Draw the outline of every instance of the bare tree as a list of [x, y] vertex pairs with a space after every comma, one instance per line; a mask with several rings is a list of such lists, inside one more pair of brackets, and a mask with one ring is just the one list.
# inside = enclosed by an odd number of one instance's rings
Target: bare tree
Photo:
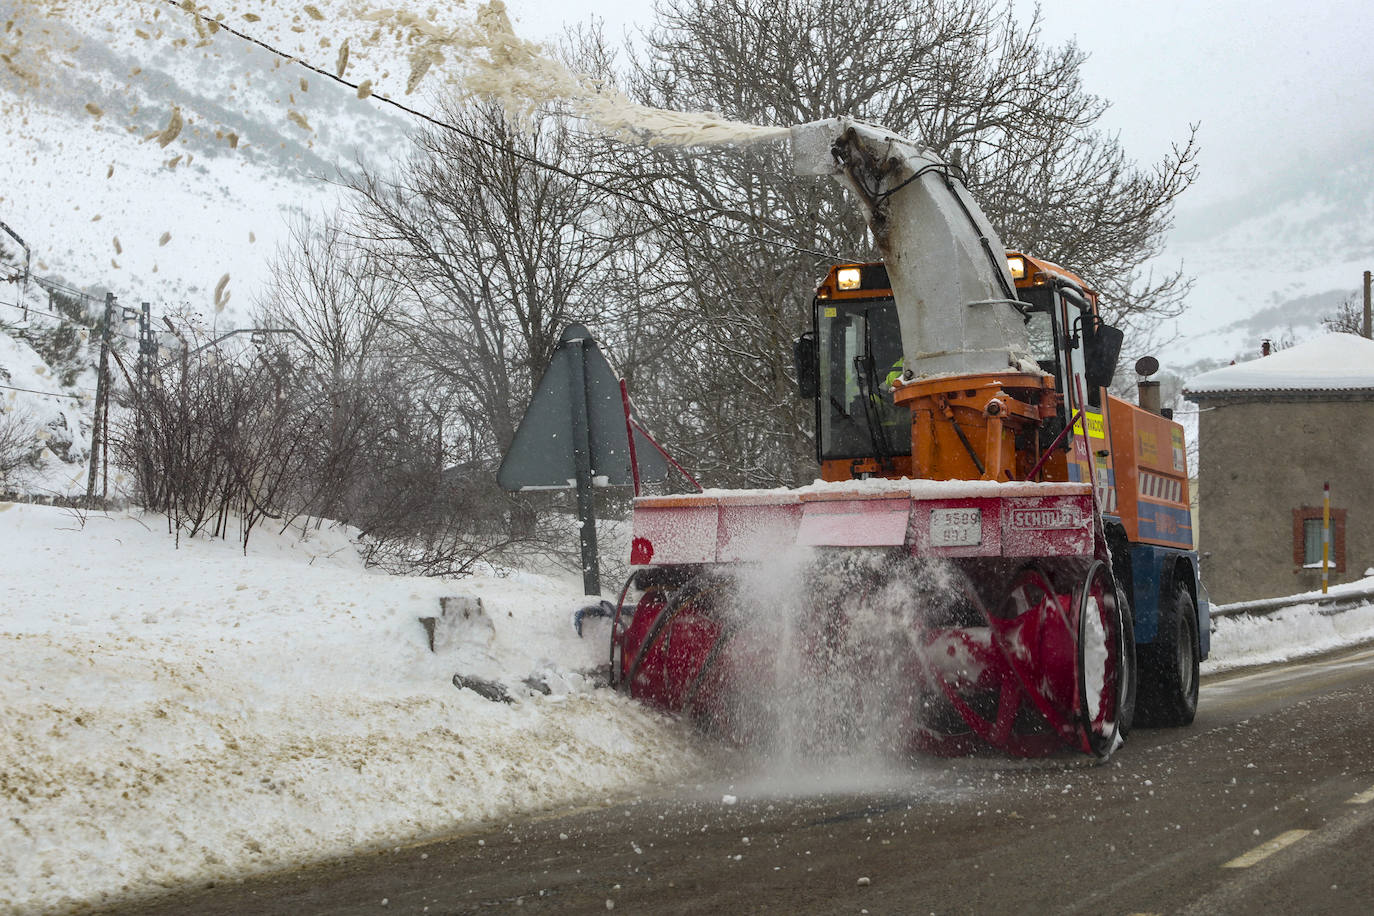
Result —
[[358, 231], [373, 241], [375, 255], [406, 288], [408, 308], [395, 312], [392, 322], [409, 343], [408, 352], [434, 383], [452, 394], [468, 427], [476, 431], [495, 456], [510, 442], [520, 414], [564, 327], [571, 321], [604, 323], [617, 298], [599, 279], [618, 249], [617, 197], [607, 186], [625, 180], [617, 164], [623, 156], [610, 143], [578, 134], [556, 117], [542, 117], [519, 129], [496, 107], [452, 107], [446, 117], [457, 129], [422, 132], [411, 165], [392, 181], [368, 171], [354, 185], [361, 196]]
[[[1158, 253], [1175, 198], [1193, 181], [1195, 148], [1190, 139], [1153, 168], [1141, 169], [1128, 160], [1115, 139], [1094, 129], [1107, 104], [1083, 90], [1079, 71], [1085, 55], [1071, 44], [1050, 49], [1042, 41], [1037, 19], [1018, 24], [1009, 6], [974, 0], [664, 0], [629, 81], [638, 98], [661, 107], [719, 110], [729, 118], [784, 125], [848, 114], [918, 138], [960, 165], [1006, 242], [1073, 267], [1110, 295], [1108, 310], [1119, 320], [1175, 314], [1186, 283], [1181, 276], [1150, 277], [1141, 266]], [[781, 148], [754, 147], [703, 154], [665, 151], [654, 154], [659, 169], [673, 176], [659, 188], [662, 203], [702, 224], [681, 219], [664, 223], [659, 244], [676, 255], [665, 267], [679, 279], [682, 297], [672, 308], [696, 319], [689, 329], [678, 325], [663, 367], [677, 378], [677, 410], [663, 404], [691, 458], [716, 481], [743, 484], [791, 482], [812, 472], [806, 439], [809, 410], [791, 399], [790, 341], [808, 324], [812, 289], [827, 260], [874, 256], [857, 210], [833, 184], [797, 180]]]
[[265, 518], [288, 518], [301, 508], [291, 504], [289, 482], [298, 479], [308, 456], [309, 426], [301, 405], [271, 369], [257, 364], [256, 354], [229, 351], [214, 341], [204, 342], [199, 330], [189, 323], [177, 331], [183, 342], [181, 355], [151, 369], [140, 387], [126, 373], [128, 410], [115, 435], [115, 462], [133, 476], [141, 503], [151, 510], [167, 513], [169, 528], [174, 534], [227, 536], [231, 525], [237, 523], [237, 536], [246, 546], [253, 528]]
[[[290, 476], [274, 478], [271, 500], [287, 509], [286, 519], [300, 515], [338, 520], [358, 527], [368, 561], [428, 574], [462, 574], [483, 554], [504, 544], [499, 500], [474, 492], [474, 482], [448, 471], [455, 464], [469, 465], [469, 439], [463, 435], [448, 396], [417, 364], [414, 342], [396, 329], [407, 327], [408, 294], [378, 259], [375, 247], [363, 246], [357, 228], [335, 219], [322, 225], [299, 224], [273, 264], [273, 282], [258, 304], [258, 324], [294, 333], [271, 337], [271, 350], [258, 364], [276, 387], [276, 399], [293, 405], [293, 422], [301, 432], [300, 455]], [[240, 456], [238, 464], [252, 465], [255, 455]]]
[[16, 473], [24, 467], [34, 465], [43, 446], [38, 437], [38, 428], [29, 413], [12, 408], [0, 410], [0, 489], [8, 491], [17, 485]]
[[369, 438], [377, 433], [375, 388], [392, 380], [387, 363], [392, 357], [389, 315], [397, 307], [398, 285], [337, 219], [316, 227], [304, 220], [293, 227], [291, 236], [272, 264], [272, 280], [258, 303], [256, 322], [262, 327], [291, 331], [292, 336], [274, 339], [274, 364], [289, 372], [292, 397], [309, 406], [312, 438], [309, 463], [293, 496], [313, 515], [351, 522], [353, 509], [348, 500], [359, 492], [357, 483]]
[[1363, 335], [1364, 330], [1363, 305], [1357, 305], [1355, 297], [1346, 297], [1336, 312], [1321, 318], [1322, 325], [1328, 332], [1345, 333]]
[[392, 311], [390, 323], [400, 342], [401, 359], [431, 404], [443, 404], [450, 442], [465, 446], [467, 475], [477, 475], [488, 496], [481, 504], [506, 513], [513, 536], [533, 537], [537, 523], [534, 499], [505, 497], [495, 484], [495, 471], [564, 328], [574, 322], [586, 324], [604, 340], [626, 340], [642, 293], [640, 278], [627, 276], [654, 254], [634, 243], [636, 215], [625, 207], [625, 199], [654, 180], [632, 167], [638, 154], [618, 144], [577, 131], [556, 115], [546, 113], [517, 126], [498, 107], [454, 104], [446, 113], [452, 128], [422, 132], [411, 164], [393, 179], [366, 171], [355, 184], [358, 195], [355, 230], [404, 290], [404, 307]]
[[383, 340], [388, 314], [395, 306], [398, 293], [397, 284], [347, 230], [341, 222], [332, 219], [317, 227], [305, 218], [292, 226], [289, 238], [278, 253], [271, 266], [271, 281], [258, 302], [257, 322], [266, 327], [285, 327], [296, 331], [296, 341], [316, 364], [327, 368], [332, 375], [340, 376], [360, 370], [367, 359], [375, 357]]

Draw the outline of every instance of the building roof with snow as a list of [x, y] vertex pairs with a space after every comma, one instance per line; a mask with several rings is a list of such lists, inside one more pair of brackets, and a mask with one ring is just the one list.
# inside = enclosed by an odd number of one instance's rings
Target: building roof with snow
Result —
[[1332, 333], [1257, 359], [1206, 372], [1194, 378], [1185, 387], [1184, 396], [1193, 401], [1224, 398], [1337, 396], [1374, 397], [1374, 341], [1349, 333]]

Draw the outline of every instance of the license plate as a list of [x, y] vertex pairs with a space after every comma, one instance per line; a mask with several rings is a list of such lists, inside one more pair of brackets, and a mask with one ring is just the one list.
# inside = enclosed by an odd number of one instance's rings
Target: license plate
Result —
[[931, 544], [938, 547], [953, 546], [973, 546], [981, 544], [982, 536], [981, 510], [977, 508], [958, 508], [954, 509], [932, 509], [930, 529], [931, 535]]

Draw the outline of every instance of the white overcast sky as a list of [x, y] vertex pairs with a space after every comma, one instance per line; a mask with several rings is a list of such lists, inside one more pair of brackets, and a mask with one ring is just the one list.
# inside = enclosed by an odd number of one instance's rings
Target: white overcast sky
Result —
[[[1187, 135], [1189, 123], [1201, 124], [1202, 177], [1181, 203], [1180, 216], [1192, 207], [1261, 191], [1268, 169], [1339, 167], [1354, 148], [1374, 142], [1374, 7], [1362, 0], [1043, 0], [1043, 35], [1054, 44], [1073, 39], [1092, 56], [1084, 68], [1085, 87], [1113, 103], [1103, 127], [1120, 133], [1127, 152], [1141, 164], [1156, 160]], [[518, 31], [531, 37], [551, 37], [565, 23], [584, 20], [594, 13], [605, 20], [609, 36], [652, 21], [652, 0], [507, 0]], [[1015, 0], [1023, 20], [1035, 6], [1028, 0]]]

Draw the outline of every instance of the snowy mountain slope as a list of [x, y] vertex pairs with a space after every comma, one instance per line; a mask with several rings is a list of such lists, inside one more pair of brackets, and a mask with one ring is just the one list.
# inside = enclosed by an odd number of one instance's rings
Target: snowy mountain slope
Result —
[[[23, 433], [38, 451], [36, 464], [25, 463], [0, 482], [18, 492], [42, 495], [67, 495], [84, 493], [95, 376], [94, 369], [83, 373], [74, 386], [66, 387], [58, 384], [43, 357], [24, 341], [0, 331], [0, 383], [6, 386], [0, 390], [0, 427]], [[36, 393], [54, 390], [64, 393], [59, 397]]]
[[[273, 251], [299, 216], [331, 213], [341, 200], [334, 182], [364, 161], [381, 168], [408, 151], [410, 120], [226, 33], [204, 42], [189, 18], [164, 4], [142, 0], [67, 5], [25, 0], [0, 17], [0, 112], [0, 218], [29, 245], [34, 273], [87, 292], [91, 318], [98, 316], [107, 289], [127, 308], [150, 301], [154, 320], [179, 312], [199, 313], [212, 333], [244, 325], [267, 277]], [[23, 270], [23, 253], [8, 234], [0, 236], [0, 246], [9, 256], [0, 278], [0, 340], [1, 428], [28, 429], [56, 447], [5, 484], [34, 495], [84, 494], [97, 346], [86, 346], [87, 371], [71, 387], [56, 384], [56, 371], [21, 336], [54, 323], [40, 313], [54, 309], [35, 279], [9, 281]], [[317, 45], [313, 59], [336, 61], [323, 26], [305, 30], [301, 8], [251, 2], [237, 7], [256, 9], [262, 34], [303, 57], [307, 38]], [[355, 79], [373, 71], [367, 53], [352, 55]], [[383, 46], [376, 75], [388, 72]]]
[[[85, 493], [96, 380], [96, 351], [90, 329], [95, 317], [76, 299], [65, 306], [70, 312], [53, 311], [37, 284], [5, 283], [0, 284], [0, 492], [14, 492], [32, 496], [69, 496]], [[0, 273], [9, 275], [18, 266], [13, 259], [0, 258]], [[0, 243], [0, 253], [9, 250]]]
[[1182, 340], [1170, 350], [1171, 368], [1184, 377], [1236, 361], [1243, 361], [1260, 356], [1263, 340], [1269, 340], [1276, 346], [1288, 346], [1306, 341], [1327, 333], [1322, 320], [1338, 313], [1346, 302], [1360, 303], [1361, 292], [1357, 288], [1335, 289], [1299, 296], [1273, 305], [1257, 308], [1253, 313], [1224, 325]]
[[[151, 300], [164, 309], [185, 303], [208, 316], [214, 305], [211, 291], [226, 272], [238, 297], [232, 313], [243, 312], [265, 278], [268, 258], [295, 214], [333, 210], [338, 204], [338, 190], [327, 183], [355, 169], [360, 159], [383, 166], [406, 151], [405, 134], [414, 126], [391, 111], [224, 32], [202, 47], [189, 19], [179, 14], [160, 16], [159, 3], [92, 4], [60, 19], [31, 11], [18, 19], [32, 37], [15, 43], [16, 60], [31, 67], [35, 86], [11, 70], [0, 70], [0, 95], [6, 114], [0, 162], [9, 178], [0, 189], [0, 215], [22, 235], [36, 255], [38, 271], [57, 274], [77, 285], [112, 289], [126, 302]], [[113, 27], [106, 21], [111, 8], [145, 13]], [[271, 36], [283, 28], [264, 18], [261, 29]], [[322, 64], [335, 61], [333, 51], [316, 49]], [[182, 124], [173, 138], [166, 136], [175, 120]]]

